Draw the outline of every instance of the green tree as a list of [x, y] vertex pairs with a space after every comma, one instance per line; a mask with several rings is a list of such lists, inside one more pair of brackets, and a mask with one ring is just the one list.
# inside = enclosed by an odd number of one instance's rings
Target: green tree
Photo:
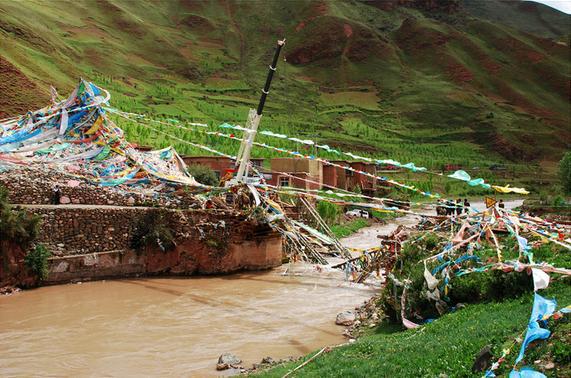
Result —
[[[0, 187], [0, 262], [5, 261], [7, 248], [13, 245], [17, 245], [24, 251], [28, 250], [31, 244], [38, 236], [40, 217], [29, 213], [22, 209], [13, 208], [8, 202], [8, 194], [6, 188]], [[47, 278], [48, 268], [47, 259], [50, 254], [43, 246], [39, 245], [25, 256], [25, 262], [28, 267], [37, 274], [40, 280]]]
[[571, 151], [567, 151], [559, 163], [559, 173], [561, 182], [563, 187], [564, 193], [571, 194]]
[[342, 213], [342, 207], [326, 201], [319, 201], [317, 204], [317, 212], [321, 217], [328, 225], [332, 225], [338, 223], [341, 217]]
[[48, 276], [49, 271], [48, 258], [52, 255], [42, 244], [38, 244], [35, 248], [30, 251], [25, 257], [24, 261], [28, 268], [30, 268], [37, 276], [41, 280], [45, 280]]
[[200, 165], [194, 165], [188, 166], [188, 172], [200, 183], [205, 185], [214, 186], [218, 186], [219, 180], [216, 175], [214, 171], [210, 168], [206, 166]]

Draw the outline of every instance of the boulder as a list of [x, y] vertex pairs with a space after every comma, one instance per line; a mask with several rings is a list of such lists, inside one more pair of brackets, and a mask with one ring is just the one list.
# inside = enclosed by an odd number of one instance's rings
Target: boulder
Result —
[[476, 357], [472, 367], [472, 372], [476, 373], [477, 372], [481, 372], [486, 370], [490, 364], [493, 355], [491, 351], [491, 345], [487, 345], [482, 348]]
[[61, 204], [70, 204], [71, 202], [70, 198], [67, 196], [61, 196], [60, 201]]
[[355, 313], [351, 311], [345, 311], [338, 314], [337, 313], [336, 322], [334, 322], [338, 325], [349, 326], [353, 325], [356, 319]]
[[231, 368], [240, 368], [240, 364], [242, 361], [236, 356], [230, 353], [223, 353], [219, 358], [216, 367], [217, 370], [225, 370]]

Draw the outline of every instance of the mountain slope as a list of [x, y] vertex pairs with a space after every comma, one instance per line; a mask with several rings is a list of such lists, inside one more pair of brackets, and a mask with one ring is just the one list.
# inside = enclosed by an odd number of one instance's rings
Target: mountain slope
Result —
[[[62, 94], [71, 89], [80, 75], [112, 90], [112, 104], [123, 109], [215, 122], [244, 122], [248, 108], [256, 104], [276, 39], [286, 36], [288, 40], [284, 53], [288, 62], [280, 62], [262, 127], [318, 139], [351, 150], [360, 150], [382, 156], [419, 161], [435, 167], [446, 162], [474, 165], [498, 162], [557, 161], [570, 144], [570, 66], [568, 41], [570, 16], [535, 3], [523, 2], [454, 0], [336, 1], [241, 2], [229, 1], [140, 1], [110, 0], [63, 2], [28, 1], [24, 2], [0, 2], [0, 116], [20, 113], [49, 100], [49, 84], [55, 85]], [[147, 143], [148, 137], [140, 130], [125, 124], [129, 136]], [[219, 145], [220, 150], [234, 151], [234, 146]], [[157, 144], [168, 144], [167, 140], [155, 138]], [[193, 152], [188, 146], [181, 146], [182, 151]]]

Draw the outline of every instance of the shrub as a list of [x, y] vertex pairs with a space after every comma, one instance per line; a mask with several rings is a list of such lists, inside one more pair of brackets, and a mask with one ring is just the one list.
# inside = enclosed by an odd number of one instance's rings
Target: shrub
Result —
[[342, 207], [326, 201], [319, 201], [317, 204], [317, 210], [322, 219], [329, 225], [335, 224], [339, 222], [342, 212]]
[[15, 209], [8, 203], [7, 192], [6, 188], [0, 187], [0, 241], [4, 241], [16, 243], [24, 250], [28, 248], [31, 243], [35, 240], [39, 232], [40, 217], [20, 209]]
[[140, 219], [136, 227], [131, 243], [131, 247], [137, 251], [141, 251], [148, 246], [155, 246], [164, 251], [168, 251], [174, 249], [175, 246], [174, 237], [165, 220], [165, 214], [161, 211], [147, 211], [145, 215]]
[[204, 185], [214, 186], [218, 186], [219, 180], [213, 170], [207, 166], [195, 164], [188, 166], [188, 172], [200, 183]]
[[27, 267], [33, 271], [36, 275], [40, 281], [46, 279], [49, 273], [48, 268], [48, 258], [52, 255], [42, 244], [38, 244], [35, 248], [30, 251], [25, 257], [24, 261]]
[[565, 194], [571, 194], [571, 151], [567, 151], [559, 163], [559, 174], [562, 186]]
[[565, 200], [562, 196], [557, 196], [553, 201], [553, 206], [558, 207], [565, 207], [567, 204]]
[[[525, 271], [505, 273], [497, 270], [490, 270], [485, 272], [473, 273], [455, 277], [451, 274], [447, 296], [443, 294], [443, 281], [439, 281], [440, 297], [448, 306], [452, 307], [459, 303], [476, 303], [490, 301], [496, 301], [520, 296], [533, 290], [533, 282], [531, 278]], [[423, 260], [439, 252], [440, 239], [434, 234], [428, 234], [415, 244], [407, 243], [396, 261], [393, 271], [394, 276], [401, 281], [407, 278], [410, 282], [407, 293], [405, 313], [418, 315], [424, 319], [438, 317], [439, 313], [434, 301], [427, 298], [428, 289], [425, 281]], [[389, 280], [381, 295], [381, 306], [390, 321], [396, 322], [400, 320], [400, 297], [403, 289], [395, 285], [393, 281]], [[483, 250], [478, 253], [482, 259], [495, 254], [495, 250]], [[511, 245], [506, 241], [505, 257], [508, 257]], [[468, 268], [472, 263], [468, 262], [462, 265]], [[516, 257], [518, 252], [512, 252]], [[441, 260], [438, 264], [444, 263]], [[542, 257], [546, 253], [541, 253]]]

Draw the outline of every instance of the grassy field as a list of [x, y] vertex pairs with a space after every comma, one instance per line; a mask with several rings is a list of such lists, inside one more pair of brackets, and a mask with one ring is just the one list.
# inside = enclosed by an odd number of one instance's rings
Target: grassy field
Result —
[[[437, 377], [443, 374], [450, 377], [482, 377], [482, 373], [475, 374], [470, 371], [478, 352], [487, 345], [491, 345], [494, 355], [498, 358], [503, 348], [508, 347], [519, 334], [525, 330], [531, 311], [533, 296], [529, 293], [519, 298], [498, 302], [469, 305], [465, 308], [444, 316], [439, 319], [416, 330], [401, 331], [387, 326], [380, 326], [371, 331], [369, 335], [359, 339], [355, 344], [338, 348], [314, 360], [297, 372], [292, 376], [309, 377]], [[525, 361], [530, 364], [548, 355], [555, 359], [557, 370], [545, 371], [548, 376], [569, 376], [571, 369], [569, 342], [571, 331], [571, 322], [567, 319], [549, 322], [549, 328], [553, 333], [550, 341], [541, 341], [527, 350]], [[550, 288], [540, 294], [546, 298], [555, 297], [558, 301], [558, 306], [563, 307], [571, 303], [571, 288], [568, 282], [554, 282]], [[262, 377], [280, 377], [303, 362], [303, 360], [280, 366], [258, 375]], [[498, 373], [507, 375], [519, 350], [519, 345], [514, 348]], [[315, 353], [311, 353], [303, 359], [310, 357]], [[540, 370], [536, 364], [535, 369]]]

